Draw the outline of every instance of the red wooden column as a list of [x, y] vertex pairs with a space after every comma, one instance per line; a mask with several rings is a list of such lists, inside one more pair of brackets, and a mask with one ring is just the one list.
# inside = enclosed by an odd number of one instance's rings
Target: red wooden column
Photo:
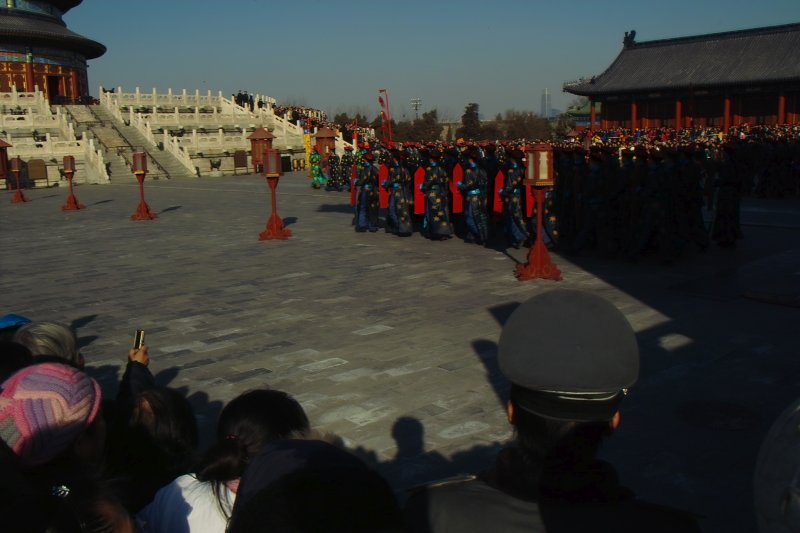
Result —
[[683, 125], [682, 108], [682, 102], [679, 98], [675, 102], [675, 131], [681, 131]]
[[78, 91], [78, 86], [77, 73], [74, 69], [70, 71], [70, 81], [71, 101], [76, 104], [79, 96]]
[[782, 124], [786, 123], [786, 100], [785, 96], [782, 92], [778, 98], [778, 112], [777, 123]]
[[637, 129], [637, 105], [635, 101], [631, 101], [631, 129], [632, 131]]
[[607, 115], [607, 105], [601, 102], [600, 107], [600, 121], [601, 129], [608, 129], [609, 125]]
[[33, 58], [32, 54], [28, 53], [26, 57], [25, 70], [25, 76], [26, 92], [34, 92], [34, 79]]
[[730, 97], [726, 96], [724, 100], [723, 123], [723, 129], [726, 134], [729, 129], [731, 125], [731, 101]]
[[595, 104], [593, 100], [590, 100], [589, 105], [590, 103], [590, 130], [594, 130], [596, 122], [596, 117]]

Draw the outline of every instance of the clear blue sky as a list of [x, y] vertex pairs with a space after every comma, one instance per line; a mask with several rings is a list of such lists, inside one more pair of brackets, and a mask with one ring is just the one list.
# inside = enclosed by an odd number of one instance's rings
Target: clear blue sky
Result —
[[64, 16], [69, 28], [108, 47], [107, 54], [89, 63], [91, 93], [97, 95], [99, 85], [166, 92], [167, 88], [232, 93], [242, 89], [272, 96], [280, 103], [295, 103], [320, 108], [330, 113], [362, 111], [371, 117], [377, 114], [377, 89], [388, 88], [394, 118], [411, 117], [410, 98], [422, 98], [422, 112], [436, 107], [444, 119], [459, 120], [466, 103], [477, 102], [485, 119], [510, 108], [539, 112], [542, 90], [551, 90], [553, 107], [563, 110], [575, 97], [561, 91], [562, 82], [601, 73], [620, 52], [625, 31], [635, 29], [640, 41], [800, 22], [800, 0], [593, 0], [470, 0], [452, 1], [428, 0], [87, 0]]

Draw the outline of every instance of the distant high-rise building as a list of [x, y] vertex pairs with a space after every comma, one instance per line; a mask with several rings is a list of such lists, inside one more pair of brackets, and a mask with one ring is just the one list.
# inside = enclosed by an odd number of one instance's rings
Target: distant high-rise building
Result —
[[540, 116], [547, 119], [550, 119], [552, 115], [551, 96], [550, 91], [546, 88], [542, 91], [541, 101]]

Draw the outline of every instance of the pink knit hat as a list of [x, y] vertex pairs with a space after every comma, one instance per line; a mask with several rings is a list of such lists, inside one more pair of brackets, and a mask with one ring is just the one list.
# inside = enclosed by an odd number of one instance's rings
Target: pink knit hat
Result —
[[55, 363], [43, 363], [24, 368], [7, 379], [0, 387], [0, 437], [16, 454], [24, 467], [36, 466], [48, 462], [70, 447], [84, 430], [94, 421], [101, 403], [101, 391], [97, 382], [81, 371], [69, 366]]

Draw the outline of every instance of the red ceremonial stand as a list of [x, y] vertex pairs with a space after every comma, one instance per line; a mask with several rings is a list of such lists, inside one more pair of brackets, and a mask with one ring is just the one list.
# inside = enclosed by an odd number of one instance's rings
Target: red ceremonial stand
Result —
[[11, 160], [11, 171], [14, 173], [16, 182], [16, 192], [11, 201], [11, 203], [23, 203], [31, 201], [24, 195], [21, 189], [20, 183], [21, 161], [20, 157], [16, 157]]
[[73, 180], [75, 169], [74, 156], [64, 156], [64, 173], [69, 183], [69, 194], [67, 198], [66, 204], [62, 207], [62, 211], [70, 211], [84, 209], [85, 205], [79, 203], [73, 192]]
[[259, 240], [287, 240], [292, 234], [291, 230], [286, 229], [281, 218], [277, 212], [277, 195], [276, 190], [281, 172], [280, 168], [280, 155], [277, 150], [268, 149], [264, 150], [263, 165], [263, 175], [266, 179], [271, 193], [271, 214], [267, 222], [265, 231], [259, 233]]
[[543, 240], [543, 217], [545, 201], [545, 187], [554, 185], [553, 158], [552, 146], [545, 144], [538, 144], [527, 147], [526, 152], [526, 174], [528, 185], [532, 187], [535, 197], [537, 211], [536, 222], [536, 241], [529, 251], [527, 263], [517, 265], [515, 275], [520, 281], [530, 280], [539, 278], [560, 281], [562, 278], [560, 270], [553, 264]]
[[521, 281], [540, 278], [560, 281], [562, 278], [560, 270], [555, 266], [550, 258], [548, 251], [543, 241], [543, 222], [544, 200], [545, 192], [543, 188], [535, 187], [534, 191], [537, 209], [536, 224], [536, 239], [534, 244], [529, 251], [527, 264], [517, 264], [515, 276]]
[[157, 218], [157, 214], [151, 212], [149, 207], [145, 200], [143, 183], [147, 172], [146, 155], [144, 152], [135, 152], [133, 155], [134, 174], [136, 175], [139, 185], [140, 197], [140, 202], [135, 213], [131, 216], [131, 220], [135, 221], [140, 220], [152, 220]]

